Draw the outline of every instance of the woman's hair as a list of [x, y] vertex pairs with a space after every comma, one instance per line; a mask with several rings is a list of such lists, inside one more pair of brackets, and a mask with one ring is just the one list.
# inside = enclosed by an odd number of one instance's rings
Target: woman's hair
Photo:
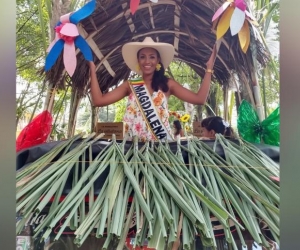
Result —
[[[154, 73], [152, 80], [151, 86], [152, 88], [155, 92], [159, 90], [160, 89], [164, 92], [168, 92], [169, 88], [167, 82], [168, 84], [168, 77], [165, 76], [165, 70], [163, 65], [161, 64], [163, 63], [158, 63], [162, 66], [161, 67], [159, 71], [155, 70]], [[159, 59], [160, 59], [160, 55], [158, 51], [154, 49], [156, 52]], [[137, 53], [137, 57], [139, 57], [139, 54], [142, 49], [140, 49]]]
[[175, 128], [175, 135], [179, 135], [182, 128], [181, 124], [179, 120], [175, 120], [173, 123], [173, 124]]
[[229, 137], [231, 138], [235, 137], [234, 134], [234, 132], [230, 125], [225, 122], [224, 119], [218, 116], [212, 116], [214, 117], [209, 117], [202, 120], [201, 123], [201, 127], [203, 127], [207, 129], [209, 131], [214, 130], [216, 134], [217, 133], [224, 135], [225, 137]]

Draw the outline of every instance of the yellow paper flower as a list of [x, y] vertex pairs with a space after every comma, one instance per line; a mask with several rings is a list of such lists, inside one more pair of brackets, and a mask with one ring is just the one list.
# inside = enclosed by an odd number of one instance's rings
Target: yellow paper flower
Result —
[[188, 122], [190, 118], [190, 115], [186, 114], [184, 115], [180, 118], [180, 121], [184, 122]]
[[191, 132], [191, 127], [189, 125], [185, 125], [185, 129], [187, 132]]

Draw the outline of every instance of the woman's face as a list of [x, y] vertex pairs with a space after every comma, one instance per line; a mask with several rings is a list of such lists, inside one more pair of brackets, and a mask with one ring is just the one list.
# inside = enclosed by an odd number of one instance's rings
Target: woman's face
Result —
[[143, 74], [153, 74], [156, 69], [156, 65], [160, 62], [157, 51], [155, 49], [151, 48], [144, 48], [140, 50], [138, 54], [138, 60], [139, 66]]

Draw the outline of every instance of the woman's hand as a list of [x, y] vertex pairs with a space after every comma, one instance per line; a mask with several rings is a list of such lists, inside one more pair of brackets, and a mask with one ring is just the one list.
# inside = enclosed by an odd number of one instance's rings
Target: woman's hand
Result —
[[216, 45], [214, 45], [211, 56], [210, 57], [206, 64], [207, 65], [207, 69], [213, 69], [217, 53]]

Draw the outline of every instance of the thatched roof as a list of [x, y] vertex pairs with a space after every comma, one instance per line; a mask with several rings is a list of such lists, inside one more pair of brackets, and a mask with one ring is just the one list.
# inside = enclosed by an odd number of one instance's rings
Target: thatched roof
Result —
[[[209, 57], [216, 40], [215, 31], [212, 30], [212, 16], [224, 1], [218, 0], [158, 0], [157, 4], [145, 0], [141, 0], [138, 10], [132, 15], [129, 8], [130, 0], [109, 0], [111, 1], [98, 0], [95, 12], [79, 24], [80, 34], [85, 37], [93, 51], [100, 87], [105, 92], [109, 87], [116, 86], [120, 80], [126, 79], [131, 72], [122, 59], [121, 50], [122, 45], [131, 41], [141, 41], [147, 36], [151, 36], [153, 40], [174, 44], [176, 51], [175, 59], [185, 62], [195, 70], [202, 77], [206, 68], [205, 64]], [[230, 72], [233, 71], [239, 74], [243, 73], [246, 80], [249, 70], [249, 63], [246, 58], [251, 58], [251, 51], [249, 47], [246, 56], [240, 48], [237, 36], [233, 37], [228, 31], [222, 42], [214, 68], [215, 72], [214, 78], [222, 84], [227, 84], [230, 77]], [[83, 95], [86, 91], [89, 79], [89, 68], [80, 51], [77, 55], [77, 67], [72, 79], [72, 85], [78, 88]], [[46, 79], [51, 83], [55, 83], [62, 88], [66, 75], [61, 56], [51, 70], [46, 73]], [[257, 61], [264, 66], [268, 60], [268, 55], [260, 42], [251, 33], [251, 42], [257, 50]]]

